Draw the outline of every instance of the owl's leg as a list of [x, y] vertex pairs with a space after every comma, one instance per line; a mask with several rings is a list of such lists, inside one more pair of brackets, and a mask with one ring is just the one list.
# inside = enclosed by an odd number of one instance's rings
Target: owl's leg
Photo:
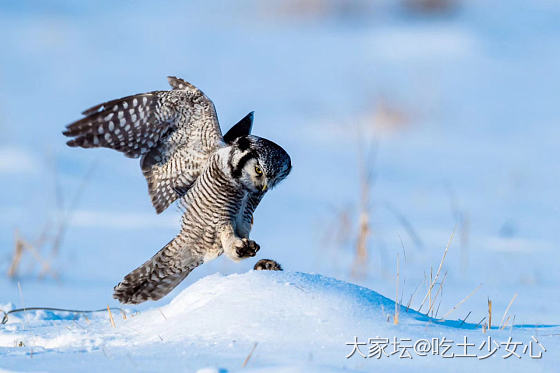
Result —
[[260, 246], [254, 241], [247, 238], [240, 238], [235, 232], [232, 226], [229, 224], [220, 229], [220, 237], [225, 254], [234, 261], [239, 261], [245, 258], [254, 257], [260, 248]]

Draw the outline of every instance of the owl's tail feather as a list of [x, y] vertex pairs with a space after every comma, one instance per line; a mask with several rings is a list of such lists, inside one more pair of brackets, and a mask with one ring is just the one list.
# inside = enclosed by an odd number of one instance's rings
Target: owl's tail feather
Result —
[[137, 304], [149, 300], [159, 300], [171, 291], [195, 268], [202, 263], [202, 258], [188, 254], [188, 249], [183, 248], [180, 242], [179, 236], [172, 240], [149, 260], [124, 277], [123, 281], [118, 284], [114, 289], [113, 297], [122, 303], [131, 304]]

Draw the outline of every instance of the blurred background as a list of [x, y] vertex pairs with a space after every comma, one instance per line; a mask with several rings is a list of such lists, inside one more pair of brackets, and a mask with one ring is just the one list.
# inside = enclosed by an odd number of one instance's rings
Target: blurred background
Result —
[[[214, 101], [224, 132], [250, 111], [255, 111], [254, 133], [279, 143], [292, 155], [293, 173], [260, 204], [251, 236], [262, 246], [258, 257], [236, 264], [222, 257], [195, 270], [163, 303], [204, 275], [219, 272], [226, 274], [250, 270], [258, 258], [276, 258], [286, 270], [319, 273], [364, 285], [417, 309], [455, 231], [438, 280], [439, 294], [431, 314], [443, 314], [478, 287], [478, 291], [452, 315], [461, 319], [471, 310], [474, 323], [485, 314], [489, 297], [500, 311], [518, 294], [511, 312], [518, 322], [558, 323], [560, 179], [558, 158], [560, 62], [560, 5], [553, 1], [400, 0], [172, 1], [101, 1], [91, 2], [51, 1], [0, 2], [1, 43], [0, 64], [0, 296], [1, 305], [100, 308], [112, 303], [112, 288], [123, 276], [157, 252], [179, 229], [179, 210], [173, 206], [160, 216], [154, 213], [138, 163], [108, 149], [85, 150], [67, 148], [61, 131], [87, 108], [107, 100], [145, 91], [168, 89], [166, 75], [176, 75], [198, 86]], [[395, 291], [398, 260], [399, 288]]]

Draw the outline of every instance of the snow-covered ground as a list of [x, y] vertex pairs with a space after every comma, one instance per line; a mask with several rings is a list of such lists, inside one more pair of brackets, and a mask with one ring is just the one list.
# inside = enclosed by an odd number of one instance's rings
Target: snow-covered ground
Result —
[[[496, 327], [484, 333], [479, 326], [467, 322], [436, 320], [403, 306], [399, 308], [398, 325], [394, 324], [395, 302], [371, 290], [323, 276], [300, 273], [266, 272], [251, 272], [226, 276], [216, 274], [205, 277], [181, 292], [168, 304], [136, 314], [126, 310], [113, 310], [114, 328], [107, 314], [78, 318], [70, 314], [40, 311], [35, 313], [10, 316], [0, 335], [0, 345], [10, 359], [2, 363], [9, 369], [53, 370], [62, 365], [74, 371], [97, 371], [107, 368], [146, 371], [180, 368], [187, 371], [196, 371], [210, 364], [218, 371], [239, 372], [244, 364], [246, 368], [270, 368], [263, 371], [337, 371], [358, 371], [391, 367], [406, 359], [412, 359], [417, 366], [449, 368], [452, 359], [468, 360], [462, 367], [472, 369], [478, 361], [489, 359], [484, 366], [502, 369], [506, 365], [518, 370], [552, 369], [560, 360], [553, 350], [558, 347], [559, 326], [518, 325], [500, 330]], [[534, 363], [538, 356], [543, 357], [543, 364]], [[410, 368], [411, 361], [402, 366]], [[76, 356], [85, 355], [85, 360]]]
[[[2, 48], [0, 55], [0, 294], [0, 308], [40, 306], [79, 309], [118, 307], [111, 297], [112, 288], [126, 274], [163, 246], [178, 231], [178, 210], [172, 207], [159, 217], [153, 212], [137, 162], [107, 150], [89, 151], [67, 148], [61, 130], [86, 108], [111, 98], [166, 87], [165, 75], [179, 75], [200, 87], [215, 103], [224, 130], [254, 109], [256, 134], [278, 142], [290, 153], [294, 168], [289, 177], [263, 200], [256, 213], [252, 236], [261, 246], [259, 256], [277, 259], [287, 273], [247, 273], [258, 258], [236, 263], [222, 257], [195, 270], [175, 291], [160, 301], [129, 308], [138, 315], [122, 320], [116, 311], [114, 330], [103, 313], [84, 319], [58, 313], [15, 315], [0, 330], [0, 368], [17, 371], [160, 370], [239, 369], [255, 343], [259, 342], [244, 371], [337, 371], [345, 368], [368, 372], [378, 367], [407, 370], [418, 366], [450, 370], [495, 369], [551, 371], [560, 355], [558, 329], [536, 327], [560, 324], [560, 229], [560, 167], [558, 162], [560, 61], [560, 5], [547, 0], [459, 1], [452, 11], [437, 14], [417, 13], [403, 7], [405, 1], [257, 1], [75, 2], [59, 0], [48, 2], [1, 2]], [[417, 339], [443, 336], [457, 341], [466, 336], [478, 346], [489, 335], [470, 327], [488, 315], [488, 299], [492, 301], [494, 318], [499, 321], [515, 295], [508, 314], [515, 327], [488, 333], [502, 342], [508, 336], [528, 344], [534, 335], [548, 349], [541, 359], [488, 359], [416, 357], [411, 362], [393, 357], [379, 359], [345, 358], [352, 336]], [[369, 255], [363, 276], [352, 275], [360, 199], [360, 142], [356, 140], [357, 126], [376, 143], [371, 194]], [[13, 256], [15, 231], [27, 241], [39, 241], [42, 232], [54, 233], [61, 207], [75, 206], [58, 252], [52, 255], [48, 245], [38, 249], [53, 270], [41, 277], [41, 268], [30, 252], [25, 253], [14, 280], [5, 276]], [[467, 319], [465, 323], [439, 322], [404, 311], [397, 326], [385, 319], [395, 311], [387, 297], [418, 309], [455, 226], [456, 234], [446, 256], [436, 288], [446, 279], [432, 311], [436, 320], [477, 289], [449, 315], [449, 320]], [[362, 285], [367, 291], [329, 278]], [[77, 190], [83, 191], [74, 206], [72, 200]], [[92, 168], [84, 189], [79, 186]], [[398, 297], [396, 275], [399, 257]], [[321, 273], [325, 278], [301, 273]]]

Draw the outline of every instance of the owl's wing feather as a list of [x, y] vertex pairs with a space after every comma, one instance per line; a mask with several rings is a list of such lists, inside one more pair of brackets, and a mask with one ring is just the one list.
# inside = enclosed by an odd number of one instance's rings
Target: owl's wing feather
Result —
[[98, 105], [87, 110], [83, 114], [87, 116], [69, 125], [63, 135], [73, 138], [67, 142], [68, 146], [85, 148], [102, 147], [111, 148], [124, 153], [128, 157], [136, 158], [148, 151], [150, 147], [158, 143], [162, 134], [166, 133], [173, 124], [172, 120], [161, 120], [154, 115], [157, 110], [157, 103], [160, 97], [165, 92], [151, 92], [114, 100]]
[[149, 300], [159, 300], [175, 288], [189, 273], [203, 262], [202, 256], [184, 247], [184, 242], [180, 233], [178, 236], [171, 241], [150, 259], [130, 273], [115, 287], [113, 297], [122, 303], [133, 304], [137, 304]]
[[97, 105], [83, 112], [85, 117], [68, 125], [63, 134], [73, 139], [67, 141], [68, 146], [87, 148], [102, 147], [114, 149], [133, 159], [142, 156], [141, 165], [143, 173], [147, 180], [150, 195], [156, 211], [160, 213], [191, 187], [203, 168], [209, 156], [219, 147], [224, 144], [214, 105], [204, 93], [190, 83], [174, 77], [168, 77], [172, 91], [157, 91], [129, 96]]

